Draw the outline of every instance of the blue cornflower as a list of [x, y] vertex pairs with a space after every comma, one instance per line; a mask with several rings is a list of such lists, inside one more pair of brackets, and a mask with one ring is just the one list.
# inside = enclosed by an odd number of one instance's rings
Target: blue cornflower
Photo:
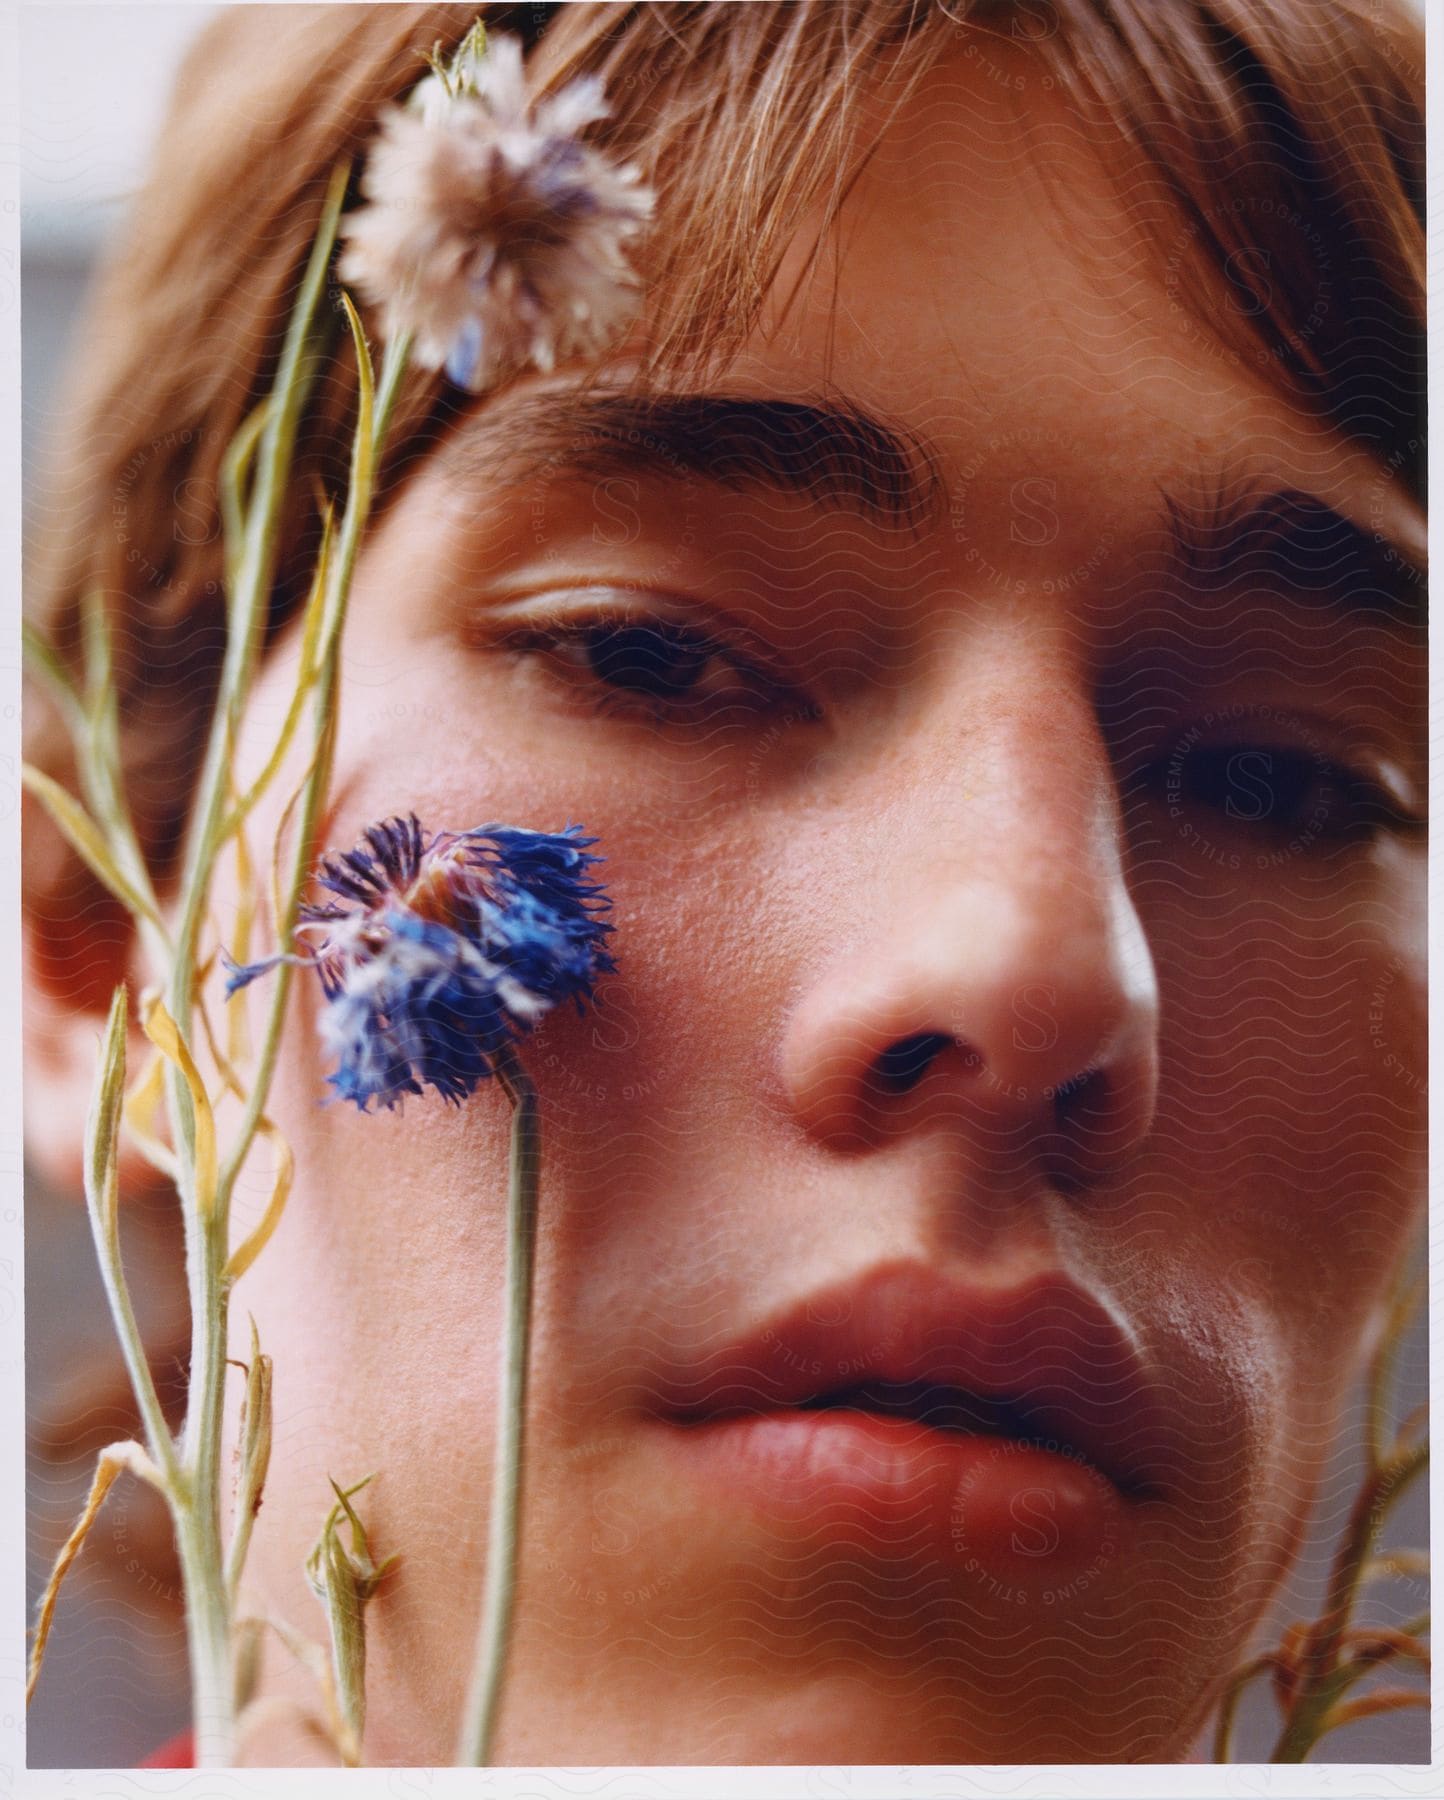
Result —
[[366, 1111], [373, 1100], [387, 1108], [432, 1086], [449, 1102], [460, 1103], [494, 1072], [497, 1057], [557, 1003], [571, 999], [580, 1013], [599, 976], [616, 968], [604, 945], [612, 927], [598, 916], [610, 903], [587, 872], [601, 859], [587, 852], [595, 840], [570, 823], [559, 833], [541, 833], [497, 824], [427, 837], [414, 814], [369, 826], [354, 850], [323, 857], [316, 879], [335, 898], [301, 905], [299, 931], [314, 940], [307, 955], [274, 957], [231, 969], [227, 995], [284, 961], [315, 966], [327, 1000], [319, 1025], [324, 1048], [339, 1064], [328, 1079], [338, 1095]]

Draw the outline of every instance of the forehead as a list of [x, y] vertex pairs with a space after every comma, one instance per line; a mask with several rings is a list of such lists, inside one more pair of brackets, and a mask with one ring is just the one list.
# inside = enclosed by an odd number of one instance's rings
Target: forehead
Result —
[[1298, 482], [1348, 512], [1385, 507], [1392, 528], [1402, 495], [1380, 500], [1381, 473], [1370, 459], [1284, 397], [1263, 354], [1253, 358], [1237, 349], [1239, 294], [1198, 249], [1197, 235], [1112, 125], [1080, 118], [1040, 59], [993, 35], [964, 30], [891, 119], [876, 95], [862, 109], [873, 150], [829, 230], [816, 209], [791, 244], [757, 326], [728, 375], [729, 383], [795, 394], [830, 385], [906, 421], [933, 442], [979, 503], [1042, 465], [1082, 503], [1096, 489], [1139, 480], [1177, 490], [1219, 458], [1243, 478]]

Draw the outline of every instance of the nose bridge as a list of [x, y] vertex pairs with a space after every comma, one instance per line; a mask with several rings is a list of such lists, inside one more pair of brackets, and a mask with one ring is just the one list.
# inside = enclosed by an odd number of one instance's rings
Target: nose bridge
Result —
[[990, 851], [1013, 880], [1047, 889], [1065, 866], [1076, 866], [1080, 875], [1091, 867], [1106, 831], [1108, 786], [1106, 768], [1091, 719], [1069, 699], [1055, 693], [1049, 705], [994, 702], [981, 708], [964, 741], [956, 781], [938, 780], [931, 789], [955, 828], [991, 835]]
[[1008, 891], [1022, 911], [1047, 909], [1057, 901], [1092, 910], [1100, 927], [1110, 903], [1103, 897], [1119, 867], [1116, 809], [1107, 755], [1080, 671], [1073, 668], [1066, 649], [1056, 650], [1035, 630], [1031, 648], [1008, 644], [999, 656], [989, 640], [957, 659], [963, 667], [918, 725], [909, 750], [910, 766], [890, 773], [898, 836], [934, 844], [947, 859], [964, 854], [972, 878]]
[[1108, 792], [1107, 759], [1093, 707], [1087, 641], [1079, 621], [1060, 604], [1035, 594], [994, 599], [940, 625], [933, 668], [914, 718], [907, 748], [921, 779], [900, 790], [926, 808], [930, 798], [951, 811], [961, 800], [972, 805], [970, 826], [1005, 825], [1008, 802], [1038, 829], [1067, 836], [1095, 830], [1099, 798]]
[[901, 861], [917, 870], [931, 844], [941, 850], [936, 881], [915, 879], [906, 901], [913, 962], [947, 984], [953, 1018], [948, 1033], [970, 1044], [985, 1036], [995, 1073], [1057, 1061], [1080, 1069], [1105, 1054], [1152, 980], [1143, 933], [1124, 880], [1117, 816], [1106, 753], [1087, 704], [1060, 681], [1024, 700], [997, 693], [975, 706], [958, 752], [949, 757], [930, 744], [915, 775], [899, 784], [896, 848]]

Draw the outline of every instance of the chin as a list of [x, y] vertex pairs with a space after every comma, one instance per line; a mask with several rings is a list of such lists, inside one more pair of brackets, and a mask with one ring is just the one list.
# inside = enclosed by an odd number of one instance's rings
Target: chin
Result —
[[1140, 1693], [1124, 1711], [1101, 1714], [1055, 1664], [1049, 1676], [1004, 1693], [981, 1694], [958, 1686], [941, 1667], [931, 1676], [888, 1677], [885, 1672], [863, 1670], [839, 1653], [835, 1667], [770, 1698], [740, 1704], [732, 1715], [721, 1703], [699, 1715], [695, 1731], [683, 1742], [676, 1736], [637, 1755], [635, 1761], [654, 1764], [791, 1765], [952, 1765], [1156, 1762], [1182, 1761], [1187, 1744], [1177, 1737], [1176, 1720], [1166, 1741], [1158, 1732], [1140, 1733], [1139, 1718], [1161, 1717], [1162, 1709]]

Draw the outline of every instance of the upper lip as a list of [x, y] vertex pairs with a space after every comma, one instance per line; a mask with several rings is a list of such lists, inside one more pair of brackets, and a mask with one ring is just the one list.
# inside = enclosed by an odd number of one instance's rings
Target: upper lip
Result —
[[660, 1372], [653, 1391], [658, 1413], [676, 1424], [695, 1425], [733, 1416], [826, 1404], [907, 1412], [929, 1424], [995, 1431], [1044, 1443], [1089, 1462], [1131, 1497], [1152, 1498], [1166, 1489], [1175, 1455], [1175, 1420], [1156, 1375], [1112, 1310], [1061, 1270], [1044, 1270], [1009, 1288], [988, 1287], [946, 1277], [931, 1267], [895, 1263], [816, 1291], [764, 1319], [736, 1339], [676, 1357]]

